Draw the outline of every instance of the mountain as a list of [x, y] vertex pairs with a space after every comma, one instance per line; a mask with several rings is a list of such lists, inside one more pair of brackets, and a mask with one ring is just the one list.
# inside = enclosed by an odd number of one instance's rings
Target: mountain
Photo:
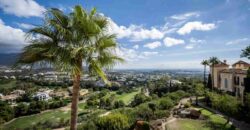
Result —
[[19, 53], [0, 53], [0, 65], [6, 66], [10, 66], [14, 64], [17, 59], [19, 55]]

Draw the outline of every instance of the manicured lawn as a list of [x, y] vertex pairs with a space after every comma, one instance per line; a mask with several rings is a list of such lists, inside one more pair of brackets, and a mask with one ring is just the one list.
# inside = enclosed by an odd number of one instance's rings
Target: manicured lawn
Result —
[[229, 124], [228, 123], [225, 127], [226, 119], [205, 109], [201, 108], [197, 108], [201, 110], [202, 116], [203, 114], [206, 118], [206, 120], [201, 120], [183, 119], [177, 119], [177, 120], [166, 125], [166, 130], [235, 130], [235, 128], [231, 128], [231, 125]]
[[123, 102], [127, 105], [128, 104], [133, 100], [134, 96], [140, 92], [140, 90], [137, 91], [129, 93], [125, 93], [120, 95], [116, 95], [116, 99], [119, 100], [125, 101]]
[[[177, 119], [177, 120], [166, 125], [166, 130], [235, 130], [235, 129], [228, 127], [231, 125], [229, 125], [226, 127], [222, 126], [225, 124], [222, 124], [218, 123], [217, 125], [213, 124], [209, 121], [204, 120], [200, 120], [184, 119]], [[218, 119], [217, 116], [216, 118]], [[221, 125], [218, 125], [219, 124]]]
[[12, 88], [16, 86], [16, 80], [12, 80], [10, 81], [0, 81], [0, 88], [7, 88], [5, 89], [9, 88]]
[[40, 114], [28, 116], [19, 118], [12, 122], [6, 125], [5, 128], [6, 130], [23, 129], [29, 127], [38, 123], [39, 122], [43, 122], [48, 120], [59, 121], [61, 117], [62, 118], [69, 119], [70, 115], [69, 111], [54, 110], [54, 111], [45, 112]]
[[176, 122], [171, 123], [166, 126], [166, 130], [212, 130], [212, 129], [206, 126], [206, 122], [204, 121], [198, 120], [184, 119], [180, 119], [178, 120], [174, 121]]
[[230, 124], [227, 124], [225, 127], [225, 124], [227, 121], [225, 118], [217, 114], [215, 114], [205, 109], [201, 108], [201, 111], [204, 116], [207, 116], [209, 121], [210, 121], [209, 124], [211, 127], [216, 128], [227, 130], [234, 130], [232, 129]]
[[[70, 106], [69, 108], [65, 110], [57, 109], [51, 111], [45, 112], [39, 114], [23, 117], [21, 117], [6, 125], [3, 127], [7, 130], [18, 129], [23, 129], [29, 127], [38, 123], [38, 122], [51, 121], [58, 121], [62, 118], [66, 119], [70, 119]], [[86, 103], [80, 103], [79, 106], [79, 112], [81, 112], [85, 109]]]

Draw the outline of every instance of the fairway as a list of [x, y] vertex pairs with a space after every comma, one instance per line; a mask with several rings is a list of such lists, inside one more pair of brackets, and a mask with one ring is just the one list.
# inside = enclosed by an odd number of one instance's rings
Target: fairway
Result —
[[[51, 121], [60, 121], [61, 118], [68, 119], [70, 119], [70, 106], [65, 107], [61, 108], [60, 108], [53, 110], [46, 111], [42, 113], [29, 116], [20, 117], [13, 121], [8, 124], [7, 124], [3, 127], [7, 130], [18, 129], [24, 129], [31, 126], [32, 125], [34, 125], [40, 122]], [[79, 112], [83, 111], [86, 105], [86, 103], [79, 103]]]
[[16, 80], [13, 80], [9, 81], [0, 81], [0, 89], [4, 88], [7, 89], [14, 88], [16, 85]]
[[125, 93], [120, 95], [116, 95], [116, 99], [119, 100], [125, 101], [123, 102], [127, 105], [133, 100], [134, 96], [140, 92], [140, 89], [137, 90], [137, 91], [129, 93]]

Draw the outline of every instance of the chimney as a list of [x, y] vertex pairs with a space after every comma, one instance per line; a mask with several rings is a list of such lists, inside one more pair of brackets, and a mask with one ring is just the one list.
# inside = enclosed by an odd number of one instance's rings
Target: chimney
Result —
[[227, 60], [223, 60], [223, 61], [226, 65], [227, 61]]

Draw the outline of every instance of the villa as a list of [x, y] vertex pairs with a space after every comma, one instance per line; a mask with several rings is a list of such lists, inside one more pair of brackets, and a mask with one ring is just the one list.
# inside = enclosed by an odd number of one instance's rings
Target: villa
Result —
[[234, 95], [243, 101], [244, 91], [245, 88], [244, 83], [244, 77], [245, 79], [247, 75], [247, 71], [250, 66], [250, 64], [244, 61], [241, 61], [241, 60], [231, 65], [233, 66], [231, 68], [227, 63], [225, 59], [224, 61], [218, 64], [214, 65], [214, 73], [213, 75], [212, 68], [211, 66], [210, 69], [211, 73], [214, 77], [214, 88], [227, 92], [228, 92]]
[[40, 101], [48, 101], [50, 98], [51, 100], [51, 98], [47, 92], [37, 92], [34, 96], [33, 94], [33, 98], [36, 98]]

